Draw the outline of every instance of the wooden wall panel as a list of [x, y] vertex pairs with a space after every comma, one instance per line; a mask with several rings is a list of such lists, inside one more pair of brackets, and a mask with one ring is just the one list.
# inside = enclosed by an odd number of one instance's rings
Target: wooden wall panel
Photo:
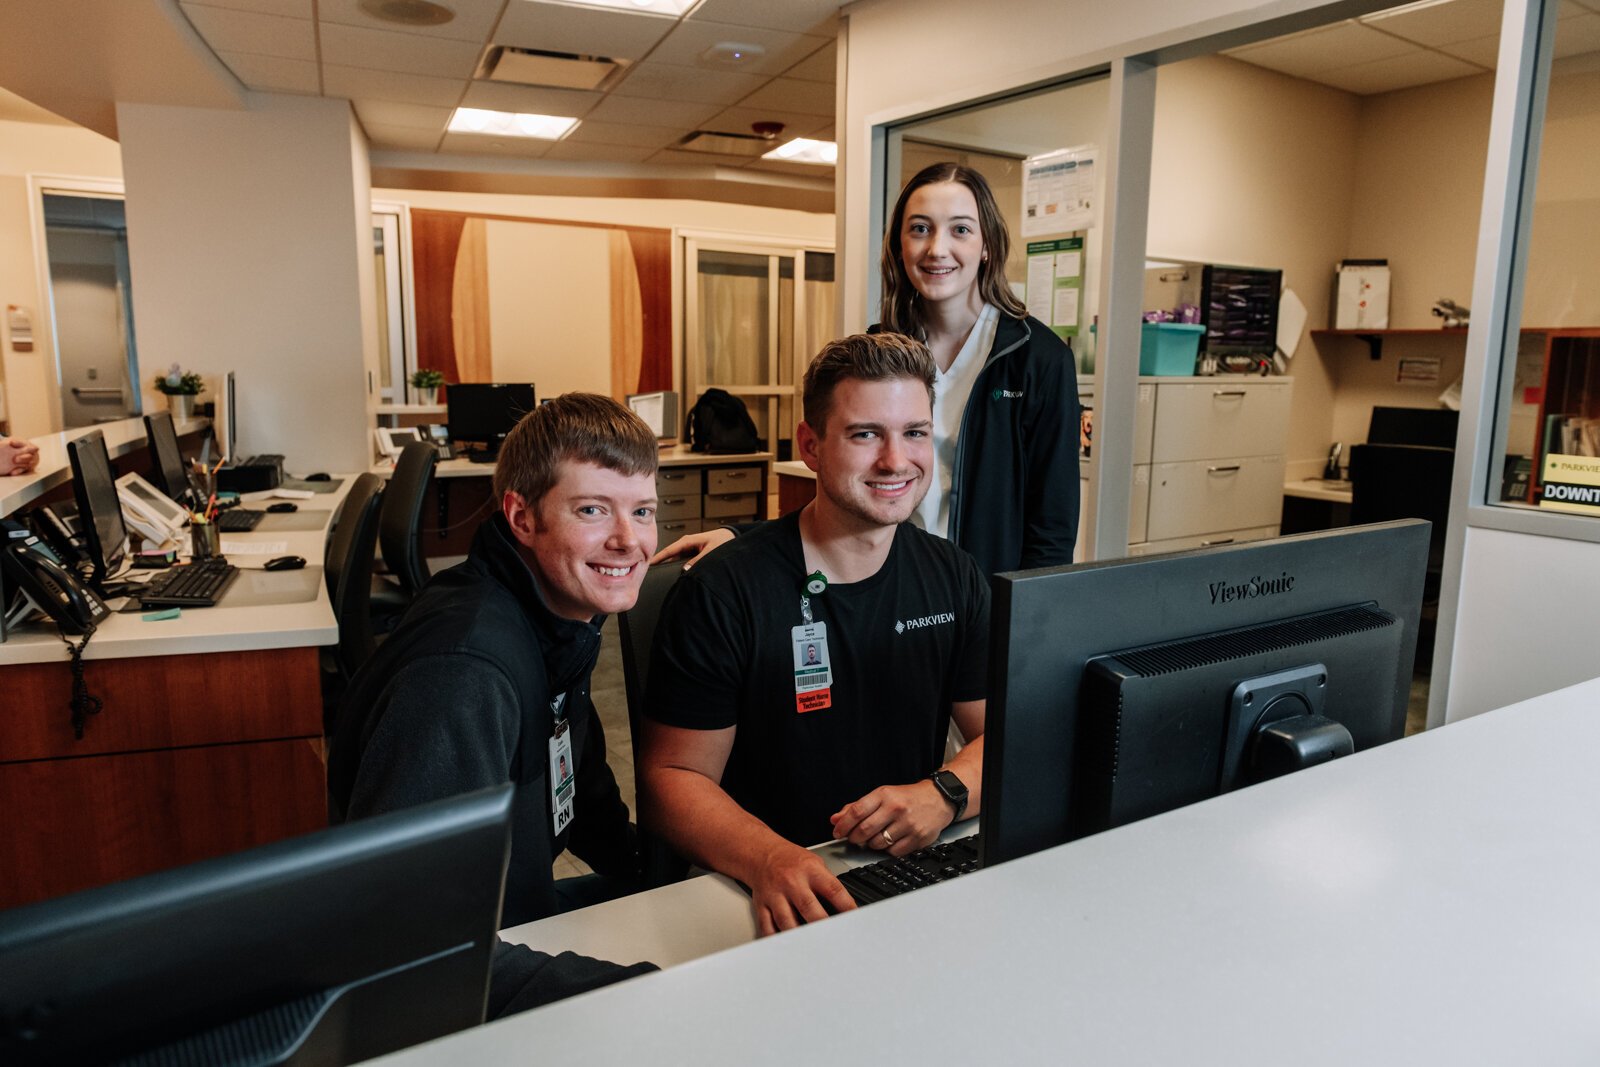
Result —
[[411, 214], [414, 295], [417, 341], [417, 366], [422, 369], [438, 369], [451, 381], [460, 380], [456, 364], [453, 330], [453, 301], [456, 261], [466, 216], [459, 213], [414, 209]]
[[671, 289], [671, 234], [669, 230], [630, 228], [628, 234], [638, 280], [641, 314], [641, 345], [639, 379], [636, 391], [647, 392], [673, 389], [672, 343], [674, 316]]
[[487, 231], [485, 220], [473, 217], [466, 220], [462, 230], [452, 287], [453, 330], [457, 380], [465, 382], [492, 382], [501, 378], [494, 373], [490, 324]]
[[610, 233], [610, 324], [611, 350], [611, 393], [619, 401], [624, 400], [627, 394], [646, 390], [639, 389], [643, 345], [642, 324], [642, 307], [637, 268], [628, 231], [615, 230]]

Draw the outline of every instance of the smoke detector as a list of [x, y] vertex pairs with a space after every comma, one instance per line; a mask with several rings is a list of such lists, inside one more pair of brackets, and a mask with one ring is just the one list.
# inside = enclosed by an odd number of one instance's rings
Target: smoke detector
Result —
[[757, 44], [734, 42], [718, 42], [702, 53], [699, 58], [706, 63], [728, 66], [739, 66], [764, 57], [766, 50], [764, 46]]
[[360, 7], [363, 12], [381, 21], [410, 26], [433, 26], [445, 24], [453, 20], [455, 16], [453, 10], [428, 0], [360, 0]]

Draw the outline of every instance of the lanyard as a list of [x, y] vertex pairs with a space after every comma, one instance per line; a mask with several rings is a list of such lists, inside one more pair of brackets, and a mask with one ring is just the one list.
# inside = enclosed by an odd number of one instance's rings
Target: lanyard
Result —
[[801, 616], [805, 625], [812, 625], [814, 621], [810, 600], [811, 596], [819, 596], [827, 589], [828, 581], [826, 577], [819, 569], [806, 576], [800, 601]]

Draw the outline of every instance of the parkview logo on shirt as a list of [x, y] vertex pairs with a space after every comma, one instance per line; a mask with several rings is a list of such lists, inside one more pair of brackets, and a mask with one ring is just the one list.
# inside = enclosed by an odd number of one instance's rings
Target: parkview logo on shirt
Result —
[[1021, 398], [1024, 394], [1022, 390], [1010, 390], [997, 388], [992, 391], [992, 400]]
[[902, 634], [909, 629], [913, 630], [941, 624], [954, 623], [956, 616], [950, 612], [944, 612], [905, 620], [897, 621], [895, 625], [896, 634]]

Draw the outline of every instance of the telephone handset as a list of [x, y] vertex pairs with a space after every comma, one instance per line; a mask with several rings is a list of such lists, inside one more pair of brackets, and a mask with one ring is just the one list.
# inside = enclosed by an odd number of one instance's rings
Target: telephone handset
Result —
[[7, 546], [0, 553], [0, 562], [10, 579], [27, 597], [29, 601], [56, 621], [64, 633], [77, 636], [90, 631], [110, 612], [104, 602], [60, 561], [54, 553], [36, 537], [30, 537]]
[[69, 569], [74, 568], [85, 562], [85, 554], [75, 532], [53, 506], [45, 505], [34, 509], [29, 515], [34, 532], [55, 555], [58, 563], [64, 562]]

